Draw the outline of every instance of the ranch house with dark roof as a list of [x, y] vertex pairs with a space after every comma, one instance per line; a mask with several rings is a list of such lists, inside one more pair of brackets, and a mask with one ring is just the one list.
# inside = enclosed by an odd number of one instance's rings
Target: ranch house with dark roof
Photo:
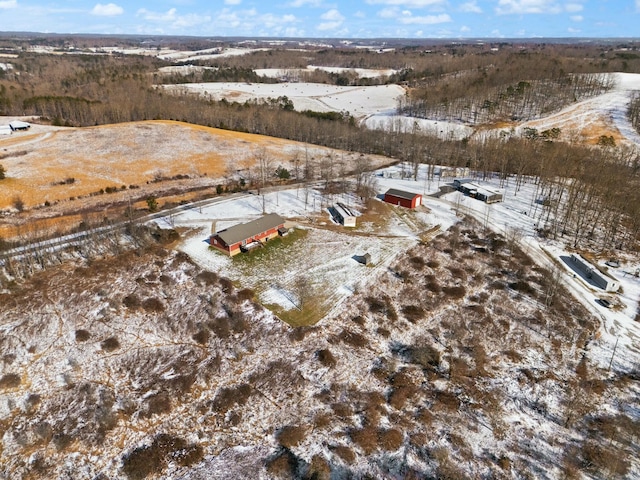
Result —
[[272, 213], [247, 223], [235, 225], [226, 229], [221, 230], [210, 236], [210, 246], [222, 251], [232, 256], [249, 249], [253, 246], [265, 243], [269, 240], [278, 236], [285, 230], [284, 227], [285, 220], [277, 214]]

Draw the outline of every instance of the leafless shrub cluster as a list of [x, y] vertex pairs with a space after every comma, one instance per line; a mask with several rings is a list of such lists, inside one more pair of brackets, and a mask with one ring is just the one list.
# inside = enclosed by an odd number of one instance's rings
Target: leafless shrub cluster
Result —
[[151, 476], [159, 474], [167, 467], [169, 462], [175, 462], [179, 465], [188, 466], [198, 462], [203, 458], [203, 451], [202, 447], [196, 444], [189, 444], [184, 439], [166, 434], [162, 434], [155, 437], [150, 445], [139, 447], [126, 454], [122, 459], [122, 470], [129, 480], [142, 480]]
[[334, 356], [329, 349], [323, 349], [316, 351], [316, 357], [320, 363], [327, 367], [331, 368], [335, 366], [337, 362]]
[[275, 435], [278, 443], [282, 446], [286, 448], [290, 448], [294, 447], [298, 445], [304, 440], [308, 433], [306, 428], [302, 426], [296, 425], [288, 425], [278, 430]]

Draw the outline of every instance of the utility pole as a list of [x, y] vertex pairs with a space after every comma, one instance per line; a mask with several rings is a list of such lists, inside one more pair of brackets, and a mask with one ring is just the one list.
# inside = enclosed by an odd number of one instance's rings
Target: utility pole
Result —
[[612, 363], [615, 355], [619, 339], [619, 337], [617, 337], [616, 340], [609, 365], [608, 370], [609, 372], [611, 369]]

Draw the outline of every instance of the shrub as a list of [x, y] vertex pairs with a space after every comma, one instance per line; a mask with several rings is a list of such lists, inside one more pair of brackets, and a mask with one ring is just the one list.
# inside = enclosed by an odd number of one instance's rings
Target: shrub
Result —
[[435, 394], [436, 402], [434, 406], [438, 406], [450, 411], [457, 411], [460, 406], [460, 402], [458, 398], [452, 393], [448, 391], [436, 391]]
[[21, 383], [21, 379], [20, 375], [11, 373], [3, 375], [0, 379], [0, 389], [9, 389], [18, 387]]
[[308, 334], [314, 331], [315, 329], [314, 327], [298, 326], [300, 327], [295, 327], [290, 330], [288, 335], [291, 340], [296, 341], [301, 341], [305, 339]]
[[335, 446], [330, 446], [329, 449], [340, 458], [348, 464], [352, 464], [356, 458], [355, 454], [351, 448], [344, 446], [337, 445]]
[[214, 398], [209, 404], [212, 411], [219, 413], [225, 413], [235, 405], [242, 406], [247, 402], [252, 393], [252, 387], [248, 384], [244, 383], [231, 387], [223, 387], [219, 389]]
[[234, 288], [232, 281], [226, 278], [220, 277], [219, 279], [219, 283], [221, 288], [224, 293], [232, 293]]
[[386, 304], [381, 300], [375, 297], [368, 296], [368, 297], [364, 298], [368, 305], [369, 309], [372, 313], [384, 312]]
[[313, 420], [313, 429], [323, 429], [331, 426], [334, 420], [333, 416], [328, 413], [323, 412], [316, 414]]
[[197, 275], [195, 279], [198, 283], [210, 286], [215, 285], [218, 281], [219, 277], [216, 273], [208, 271], [203, 271]]
[[376, 333], [382, 337], [387, 338], [390, 336], [390, 332], [388, 329], [381, 327], [380, 327], [376, 329]]
[[306, 435], [306, 431], [305, 427], [298, 426], [294, 425], [290, 425], [284, 427], [277, 432], [276, 433], [276, 439], [281, 446], [288, 448], [294, 447], [300, 444], [304, 439]]
[[222, 316], [220, 317], [216, 317], [214, 320], [207, 322], [207, 328], [213, 332], [217, 336], [221, 338], [229, 338], [231, 331], [228, 318]]
[[171, 458], [175, 459], [179, 465], [187, 467], [195, 464], [201, 461], [204, 457], [204, 452], [203, 448], [199, 445], [189, 445], [187, 447], [174, 452], [171, 454]]
[[122, 301], [123, 305], [127, 308], [132, 310], [137, 309], [141, 307], [141, 303], [140, 299], [136, 295], [132, 293], [124, 297]]
[[23, 199], [19, 196], [14, 196], [12, 200], [12, 204], [15, 209], [19, 212], [20, 212], [24, 211], [25, 205]]
[[351, 331], [347, 329], [343, 329], [338, 335], [338, 339], [345, 343], [354, 347], [359, 348], [366, 346], [368, 342], [367, 338], [361, 334]]
[[139, 447], [130, 452], [123, 457], [122, 469], [126, 476], [131, 480], [142, 480], [152, 475], [160, 474], [167, 467], [169, 459], [175, 459], [180, 465], [187, 466], [192, 464], [202, 459], [203, 455], [202, 449], [199, 445], [187, 444], [185, 440], [179, 437], [174, 437], [167, 434], [161, 434], [155, 437], [151, 445]]
[[453, 299], [463, 299], [466, 293], [466, 288], [461, 285], [457, 286], [446, 286], [442, 288], [442, 292], [448, 296]]
[[409, 260], [412, 265], [413, 266], [417, 269], [421, 269], [424, 267], [425, 263], [423, 258], [418, 256], [414, 256], [409, 259]]
[[378, 432], [378, 443], [380, 448], [387, 451], [395, 451], [399, 449], [402, 445], [403, 441], [403, 434], [399, 430], [395, 429], [389, 429], [387, 430], [382, 430]]
[[210, 333], [208, 330], [204, 329], [200, 329], [197, 333], [195, 333], [192, 337], [196, 342], [202, 345], [206, 345], [208, 342], [210, 337]]
[[352, 441], [361, 448], [366, 455], [373, 453], [378, 447], [378, 434], [377, 430], [373, 427], [367, 427], [360, 429], [356, 429], [349, 432], [349, 435]]
[[270, 474], [271, 478], [287, 478], [285, 479], [298, 478], [297, 473], [299, 461], [297, 457], [289, 450], [285, 448], [281, 448], [276, 454], [267, 460], [266, 465], [267, 472]]
[[110, 352], [115, 350], [119, 348], [120, 346], [118, 339], [115, 337], [110, 337], [101, 342], [101, 348], [105, 351]]
[[615, 449], [610, 446], [600, 444], [593, 440], [587, 440], [581, 448], [582, 465], [586, 470], [595, 473], [607, 473], [611, 477], [622, 478], [628, 473], [630, 466], [629, 460], [625, 457], [621, 449]]
[[351, 417], [354, 413], [353, 408], [350, 403], [343, 402], [332, 403], [331, 407], [335, 415], [341, 419], [345, 419]]
[[406, 319], [410, 321], [411, 323], [415, 323], [423, 318], [424, 318], [425, 312], [421, 306], [417, 305], [405, 305], [401, 310]]
[[307, 478], [315, 480], [329, 480], [331, 477], [331, 468], [328, 462], [322, 456], [318, 455], [314, 455], [311, 460], [308, 473]]
[[424, 368], [437, 368], [440, 364], [440, 354], [438, 350], [429, 345], [417, 345], [408, 347], [401, 352], [408, 362], [419, 365]]
[[407, 401], [419, 391], [415, 386], [403, 386], [395, 388], [390, 392], [388, 401], [391, 406], [396, 409], [401, 410], [404, 406]]
[[255, 293], [252, 289], [246, 288], [239, 290], [236, 295], [239, 302], [242, 302], [247, 300], [251, 300], [255, 297]]
[[142, 306], [147, 312], [152, 313], [159, 313], [165, 311], [165, 306], [159, 299], [154, 297], [150, 297], [143, 301]]
[[82, 329], [80, 329], [75, 331], [75, 340], [78, 342], [84, 342], [90, 339], [91, 335], [89, 331]]
[[337, 362], [330, 350], [326, 349], [316, 351], [316, 358], [325, 366], [331, 368], [335, 366]]

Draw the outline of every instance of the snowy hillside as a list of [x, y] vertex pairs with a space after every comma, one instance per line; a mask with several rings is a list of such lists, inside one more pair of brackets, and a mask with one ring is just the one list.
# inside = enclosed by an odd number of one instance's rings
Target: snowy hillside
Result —
[[[319, 197], [294, 190], [269, 193], [264, 204], [297, 221], [308, 235], [292, 238], [278, 269], [251, 272], [235, 261], [205, 247], [212, 220], [224, 226], [261, 215], [262, 200], [253, 194], [165, 219], [167, 224], [189, 231], [180, 248], [194, 257], [157, 247], [77, 267], [67, 265], [41, 274], [2, 296], [0, 410], [4, 432], [1, 443], [0, 478], [208, 478], [559, 478], [636, 478], [640, 473], [637, 442], [638, 354], [633, 344], [637, 334], [626, 297], [633, 296], [635, 279], [623, 277], [624, 293], [611, 313], [596, 305], [589, 286], [554, 267], [552, 259], [562, 254], [559, 244], [532, 243], [533, 189], [515, 190], [506, 185], [506, 202], [490, 206], [453, 192], [441, 200], [426, 198], [426, 206], [412, 213], [391, 205], [377, 214], [380, 220], [353, 232], [335, 231]], [[270, 284], [286, 285], [287, 268], [294, 267], [339, 293], [335, 307], [319, 324], [291, 328], [255, 302], [273, 294]], [[438, 182], [398, 179], [393, 166], [378, 177], [380, 192], [392, 187], [418, 192], [438, 191]], [[347, 256], [378, 245], [392, 249], [386, 260], [365, 268]], [[447, 232], [425, 242], [419, 234], [435, 224]], [[524, 237], [513, 237], [508, 227], [521, 227]], [[273, 252], [286, 247], [276, 243], [266, 248]], [[478, 219], [462, 220], [456, 211]], [[485, 228], [489, 223], [505, 236]], [[303, 223], [312, 214], [316, 223]]]

